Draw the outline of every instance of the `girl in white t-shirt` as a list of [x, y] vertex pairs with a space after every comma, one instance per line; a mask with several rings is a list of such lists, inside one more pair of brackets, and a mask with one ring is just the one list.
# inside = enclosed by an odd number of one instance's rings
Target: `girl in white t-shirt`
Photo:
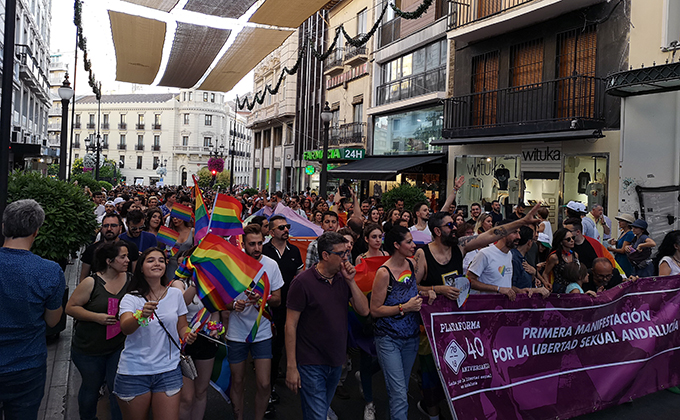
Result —
[[658, 253], [655, 259], [658, 261], [658, 270], [660, 276], [676, 275], [680, 275], [680, 230], [676, 230], [668, 233], [665, 237], [661, 245], [660, 245]]
[[186, 318], [187, 308], [180, 290], [169, 287], [165, 274], [166, 266], [166, 256], [160, 249], [150, 248], [141, 254], [137, 263], [134, 276], [129, 286], [127, 294], [121, 299], [119, 313], [121, 331], [127, 336], [124, 349], [121, 353], [113, 392], [117, 396], [124, 419], [144, 419], [152, 407], [154, 418], [161, 419], [177, 420], [179, 416], [180, 392], [182, 385], [182, 375], [179, 365], [180, 357], [179, 350], [173, 342], [180, 345], [180, 337], [189, 344], [195, 342], [196, 334], [190, 332]]

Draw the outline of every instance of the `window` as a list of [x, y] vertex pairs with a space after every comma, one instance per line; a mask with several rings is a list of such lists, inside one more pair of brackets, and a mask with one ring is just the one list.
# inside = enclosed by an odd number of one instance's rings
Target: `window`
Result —
[[484, 125], [495, 124], [496, 120], [496, 113], [497, 95], [499, 72], [499, 52], [496, 51], [473, 57], [472, 91], [480, 94], [472, 96], [473, 116], [473, 125], [477, 126]]
[[143, 157], [141, 156], [137, 156], [137, 160], [136, 169], [142, 169], [142, 163]]
[[186, 101], [187, 97], [186, 96], [186, 92], [183, 92], [183, 101]]
[[189, 136], [182, 136], [182, 146], [188, 146], [189, 142]]
[[81, 124], [81, 116], [80, 114], [76, 114], [75, 119], [76, 128], [79, 128]]
[[120, 137], [120, 143], [121, 145], [125, 145], [126, 141], [126, 136], [125, 134], [121, 134]]
[[183, 117], [183, 121], [184, 125], [188, 125], [190, 122], [190, 115], [188, 114], [184, 114]]
[[153, 168], [154, 170], [158, 168], [159, 164], [159, 157], [155, 156], [153, 158]]
[[363, 118], [363, 103], [358, 103], [353, 106], [353, 122], [358, 123], [362, 122]]
[[109, 134], [102, 134], [102, 144], [108, 147], [108, 143]]
[[74, 159], [78, 159], [79, 158], [79, 154], [76, 153], [74, 156]]
[[204, 147], [211, 147], [211, 137], [204, 137]]
[[143, 125], [144, 123], [144, 114], [138, 114], [138, 124]]
[[357, 35], [360, 34], [365, 34], [367, 30], [367, 9], [363, 10], [357, 14]]
[[204, 102], [208, 102], [208, 94], [209, 93], [205, 92], [203, 94], [203, 100]]
[[662, 30], [662, 47], [670, 47], [672, 42], [676, 42], [675, 48], [680, 47], [677, 43], [680, 41], [680, 2], [669, 0], [665, 0], [663, 5], [664, 9], [664, 14]]
[[143, 146], [143, 137], [145, 136], [141, 135], [138, 135], [138, 140], [137, 144], [140, 146]]
[[120, 155], [119, 158], [119, 168], [124, 168], [125, 164], [125, 157], [124, 155]]
[[206, 114], [205, 117], [205, 125], [207, 126], [211, 126], [212, 124], [212, 115], [208, 114]]
[[121, 124], [125, 124], [126, 122], [126, 114], [120, 114], [120, 122]]
[[443, 116], [443, 105], [421, 109], [383, 116], [374, 116], [373, 135], [373, 155], [381, 155], [441, 153], [441, 146], [432, 145], [431, 141], [442, 138]]
[[89, 124], [94, 125], [95, 123], [95, 114], [89, 114]]
[[517, 45], [511, 47], [510, 52], [510, 80], [511, 86], [521, 86], [539, 84], [542, 80], [544, 56], [543, 41], [540, 39]]
[[595, 25], [592, 25], [584, 29], [580, 28], [557, 35], [557, 76], [559, 80], [557, 87], [557, 112], [559, 117], [568, 118], [576, 116], [583, 117], [594, 116], [595, 110], [595, 74], [597, 42]]
[[213, 104], [215, 101], [215, 94], [213, 93], [210, 94], [211, 100], [210, 100]]
[[161, 115], [159, 114], [155, 114], [154, 117], [154, 124], [156, 125], [160, 125], [161, 123]]
[[103, 121], [104, 126], [108, 127], [109, 123], [109, 114], [104, 114], [102, 115]]
[[154, 144], [153, 142], [154, 147], [160, 147], [160, 135], [154, 135]]
[[188, 92], [188, 100], [191, 101], [192, 101], [192, 96], [193, 98], [192, 92]]

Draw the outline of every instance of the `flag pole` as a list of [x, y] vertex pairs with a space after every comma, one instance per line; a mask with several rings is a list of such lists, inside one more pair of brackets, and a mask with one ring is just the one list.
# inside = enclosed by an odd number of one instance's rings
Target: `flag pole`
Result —
[[211, 212], [209, 220], [208, 228], [208, 232], [206, 233], [210, 233], [210, 228], [212, 220], [214, 213], [214, 211], [219, 194], [219, 186], [218, 188], [218, 192], [217, 192], [213, 202], [213, 206]]

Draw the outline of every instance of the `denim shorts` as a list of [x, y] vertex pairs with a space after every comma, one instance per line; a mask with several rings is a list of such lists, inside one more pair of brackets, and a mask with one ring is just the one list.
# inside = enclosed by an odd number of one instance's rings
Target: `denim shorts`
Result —
[[131, 375], [117, 374], [115, 380], [113, 393], [122, 401], [130, 401], [136, 397], [150, 392], [155, 393], [165, 392], [167, 396], [172, 396], [176, 394], [181, 390], [183, 383], [183, 379], [181, 369], [178, 364], [177, 368], [171, 371], [152, 375]]
[[254, 343], [239, 342], [227, 340], [228, 352], [227, 351], [228, 362], [231, 364], [237, 364], [246, 361], [250, 350], [253, 359], [272, 359], [272, 338]]

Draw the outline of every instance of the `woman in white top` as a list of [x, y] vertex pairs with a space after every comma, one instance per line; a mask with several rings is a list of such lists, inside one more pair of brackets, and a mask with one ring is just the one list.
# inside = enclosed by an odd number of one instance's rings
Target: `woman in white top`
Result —
[[189, 344], [195, 342], [196, 334], [189, 331], [186, 318], [187, 309], [180, 290], [169, 287], [165, 274], [166, 268], [166, 258], [164, 252], [156, 248], [150, 248], [141, 254], [127, 293], [120, 302], [119, 316], [121, 331], [127, 336], [124, 349], [121, 354], [114, 386], [114, 393], [118, 398], [124, 420], [139, 420], [147, 418], [150, 407], [153, 412], [153, 417], [157, 419], [177, 420], [179, 416], [180, 392], [182, 385], [182, 376], [180, 366], [180, 351], [174, 343], [180, 345], [180, 336]]
[[658, 271], [660, 276], [676, 275], [680, 275], [680, 230], [674, 230], [667, 234], [659, 248], [658, 255], [654, 258], [658, 265]]

